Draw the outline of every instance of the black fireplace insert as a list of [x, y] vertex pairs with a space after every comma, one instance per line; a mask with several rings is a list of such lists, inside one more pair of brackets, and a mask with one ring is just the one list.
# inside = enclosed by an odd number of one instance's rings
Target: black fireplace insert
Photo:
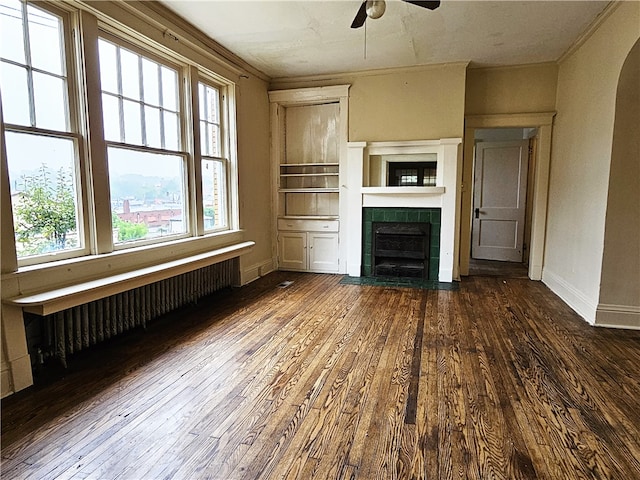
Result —
[[372, 240], [372, 275], [380, 277], [391, 277], [429, 279], [429, 257], [430, 223], [380, 222], [373, 222], [372, 227], [373, 231]]

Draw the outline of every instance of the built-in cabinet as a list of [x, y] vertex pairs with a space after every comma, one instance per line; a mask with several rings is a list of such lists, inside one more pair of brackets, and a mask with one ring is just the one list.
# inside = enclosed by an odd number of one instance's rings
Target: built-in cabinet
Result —
[[323, 273], [337, 273], [339, 269], [338, 255], [339, 245], [339, 220], [324, 220], [318, 219], [300, 220], [283, 218], [278, 220], [278, 255], [281, 269], [285, 270], [308, 271]]
[[342, 170], [347, 151], [347, 106], [348, 86], [314, 88], [274, 91], [270, 92], [272, 132], [273, 195], [276, 217], [274, 221], [274, 243], [277, 247], [275, 257], [279, 269], [325, 273], [344, 273], [346, 269], [340, 238], [340, 222], [344, 207], [340, 194]]

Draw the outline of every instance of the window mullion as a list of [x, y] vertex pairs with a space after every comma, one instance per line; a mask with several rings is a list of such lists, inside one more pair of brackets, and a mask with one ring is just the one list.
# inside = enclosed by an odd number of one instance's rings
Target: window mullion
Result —
[[163, 99], [164, 97], [164, 89], [162, 79], [161, 65], [160, 67], [159, 63], [157, 67], [158, 83], [159, 100], [160, 128], [160, 134], [161, 146], [163, 149], [166, 148], [165, 136], [164, 107]]
[[30, 40], [27, 7], [25, 3], [21, 3], [21, 11], [23, 26], [23, 38], [25, 53], [25, 63], [27, 74], [27, 86], [29, 98], [29, 109], [31, 126], [36, 127], [35, 95], [33, 79], [33, 73], [31, 55]]
[[145, 104], [144, 87], [143, 69], [142, 60], [142, 56], [137, 56], [138, 64], [138, 71], [139, 95], [141, 100], [139, 106], [140, 110], [141, 128], [141, 136], [142, 144], [148, 146], [146, 130]]
[[123, 90], [122, 83], [122, 74], [121, 51], [119, 46], [116, 49], [117, 85], [118, 93], [118, 107], [120, 134], [120, 140], [123, 144], [125, 141], [125, 133], [124, 110]]

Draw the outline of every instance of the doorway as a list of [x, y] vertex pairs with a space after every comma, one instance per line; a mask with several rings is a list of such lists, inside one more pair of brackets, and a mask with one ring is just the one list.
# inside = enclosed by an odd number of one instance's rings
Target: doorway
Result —
[[479, 129], [475, 131], [475, 140], [472, 233], [471, 256], [472, 260], [488, 260], [521, 264], [527, 257], [525, 253], [529, 240], [525, 226], [529, 224], [531, 210], [527, 208], [527, 180], [532, 160], [533, 140], [537, 132], [535, 128], [505, 128], [503, 129]]
[[512, 129], [527, 133], [524, 138], [533, 138], [533, 150], [529, 156], [528, 174], [522, 263], [527, 264], [527, 276], [533, 280], [541, 280], [544, 255], [544, 246], [546, 231], [546, 220], [552, 123], [556, 112], [495, 115], [471, 115], [465, 117], [465, 135], [463, 151], [459, 257], [459, 272], [461, 276], [469, 275], [472, 252], [472, 227], [475, 214], [473, 202], [474, 185], [474, 160], [476, 141], [476, 131], [490, 130], [497, 135], [488, 139], [492, 141], [508, 140], [501, 136]]

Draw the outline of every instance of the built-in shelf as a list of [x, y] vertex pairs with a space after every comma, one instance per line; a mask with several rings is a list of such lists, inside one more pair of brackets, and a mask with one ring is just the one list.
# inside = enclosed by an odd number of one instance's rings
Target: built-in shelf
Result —
[[437, 187], [425, 187], [403, 186], [398, 187], [361, 187], [361, 194], [386, 195], [401, 195], [405, 194], [424, 195], [441, 195], [445, 193], [445, 186]]
[[325, 220], [329, 221], [334, 220], [338, 220], [340, 216], [332, 216], [310, 215], [286, 215], [284, 216], [278, 216], [277, 219], [288, 220]]
[[287, 167], [338, 167], [340, 163], [319, 162], [321, 163], [284, 163], [280, 164], [281, 169], [282, 168]]
[[292, 188], [290, 189], [279, 189], [278, 191], [281, 193], [330, 193], [339, 192], [339, 188]]
[[279, 176], [284, 177], [310, 177], [314, 176], [318, 177], [323, 176], [337, 176], [340, 174], [336, 172], [337, 173], [312, 173], [308, 174], [302, 173], [282, 174]]

